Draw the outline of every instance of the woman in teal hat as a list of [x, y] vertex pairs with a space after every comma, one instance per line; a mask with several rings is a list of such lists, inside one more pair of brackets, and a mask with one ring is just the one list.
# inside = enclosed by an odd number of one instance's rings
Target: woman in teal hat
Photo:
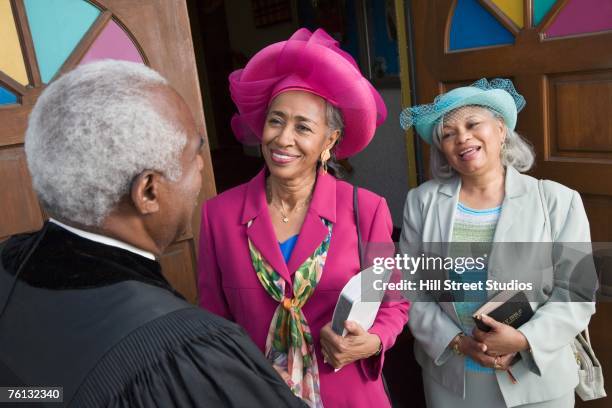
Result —
[[[574, 389], [578, 382], [577, 365], [570, 345], [576, 335], [586, 328], [596, 307], [589, 297], [582, 297], [580, 302], [549, 301], [569, 294], [568, 287], [537, 285], [540, 275], [529, 277], [521, 261], [528, 258], [492, 244], [501, 242], [524, 243], [547, 242], [590, 242], [589, 224], [580, 196], [577, 192], [553, 181], [540, 181], [524, 174], [534, 164], [534, 153], [529, 143], [514, 131], [518, 113], [525, 105], [525, 100], [507, 79], [481, 79], [470, 86], [458, 88], [436, 97], [433, 103], [409, 108], [402, 112], [400, 119], [403, 129], [414, 126], [420, 137], [431, 145], [431, 180], [412, 190], [407, 195], [400, 249], [406, 254], [419, 254], [430, 251], [427, 243], [434, 243], [449, 256], [465, 255], [461, 248], [476, 248], [491, 255], [482, 269], [472, 268], [461, 274], [455, 267], [445, 278], [459, 283], [507, 282], [522, 276], [524, 281], [533, 280], [534, 290], [525, 292], [535, 308], [533, 317], [517, 329], [482, 314], [481, 320], [492, 329], [488, 333], [476, 328], [472, 314], [496, 292], [483, 285], [476, 290], [451, 292], [449, 297], [428, 297], [426, 301], [414, 302], [410, 312], [409, 326], [415, 338], [415, 355], [422, 369], [427, 404], [429, 408], [494, 407], [574, 407]], [[543, 257], [555, 274], [572, 273], [575, 262], [561, 254], [549, 254]], [[516, 245], [527, 251], [541, 251], [540, 245]]]

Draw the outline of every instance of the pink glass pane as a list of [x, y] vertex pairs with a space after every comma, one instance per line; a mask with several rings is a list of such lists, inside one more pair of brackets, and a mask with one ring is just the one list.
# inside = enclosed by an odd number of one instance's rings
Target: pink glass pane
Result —
[[80, 64], [84, 64], [103, 59], [112, 59], [129, 61], [143, 63], [142, 57], [131, 39], [119, 25], [115, 21], [111, 20], [92, 45], [82, 60]]
[[612, 30], [612, 0], [570, 0], [563, 8], [546, 32], [547, 37], [556, 37]]

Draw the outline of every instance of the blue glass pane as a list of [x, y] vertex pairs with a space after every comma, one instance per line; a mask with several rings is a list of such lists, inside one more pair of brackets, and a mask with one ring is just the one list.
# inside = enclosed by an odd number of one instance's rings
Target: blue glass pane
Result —
[[451, 25], [450, 36], [450, 50], [456, 50], [497, 45], [514, 44], [514, 36], [497, 20], [475, 0], [457, 0], [457, 2]]
[[25, 0], [24, 2], [42, 79], [46, 83], [50, 81], [64, 63], [84, 35], [99, 15], [101, 11], [87, 1], [81, 0]]
[[11, 92], [2, 87], [0, 87], [0, 105], [3, 105], [14, 104], [18, 103], [17, 96]]

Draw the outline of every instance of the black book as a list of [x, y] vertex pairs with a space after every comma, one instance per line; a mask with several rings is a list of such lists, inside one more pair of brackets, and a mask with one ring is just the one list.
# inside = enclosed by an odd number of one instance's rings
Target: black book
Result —
[[533, 310], [524, 292], [520, 291], [502, 291], [491, 298], [478, 309], [474, 312], [472, 316], [478, 328], [483, 331], [490, 331], [490, 327], [485, 324], [480, 318], [480, 315], [485, 314], [499, 322], [504, 323], [513, 327], [518, 328], [529, 320], [534, 314]]

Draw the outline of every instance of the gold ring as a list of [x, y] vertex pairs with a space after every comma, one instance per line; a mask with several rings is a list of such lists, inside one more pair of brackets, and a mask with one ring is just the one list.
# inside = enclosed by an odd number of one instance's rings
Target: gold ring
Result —
[[499, 356], [496, 356], [494, 360], [494, 364], [493, 368], [496, 369], [500, 369], [501, 367], [498, 362]]

